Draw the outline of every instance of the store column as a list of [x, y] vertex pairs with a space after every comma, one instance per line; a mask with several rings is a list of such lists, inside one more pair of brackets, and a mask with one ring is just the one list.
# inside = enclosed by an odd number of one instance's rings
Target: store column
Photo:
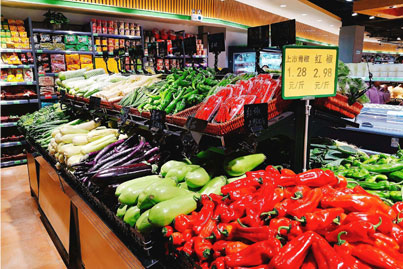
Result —
[[364, 33], [365, 27], [363, 26], [351, 25], [353, 26], [345, 26], [341, 27], [339, 37], [339, 59], [346, 63], [357, 63], [361, 62], [362, 53], [364, 37]]

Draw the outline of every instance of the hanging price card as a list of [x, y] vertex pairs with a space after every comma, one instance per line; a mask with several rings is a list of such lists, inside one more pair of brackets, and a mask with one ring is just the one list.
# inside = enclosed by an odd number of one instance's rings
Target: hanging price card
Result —
[[336, 95], [337, 81], [338, 51], [338, 47], [325, 47], [303, 46], [283, 46], [282, 73], [282, 93], [283, 99], [299, 99], [307, 97], [325, 97]]

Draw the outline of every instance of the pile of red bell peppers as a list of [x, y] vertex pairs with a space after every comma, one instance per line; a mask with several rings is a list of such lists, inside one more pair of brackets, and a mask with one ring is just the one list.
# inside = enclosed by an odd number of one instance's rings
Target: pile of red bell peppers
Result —
[[347, 183], [344, 177], [337, 177], [329, 170], [314, 169], [298, 174], [288, 169], [279, 170], [269, 165], [265, 170], [247, 172], [246, 177], [221, 187], [222, 195], [211, 194], [202, 196], [200, 200], [200, 210], [189, 215], [178, 215], [172, 225], [163, 228], [163, 233], [177, 250], [193, 258], [203, 268], [325, 268], [403, 268], [403, 203], [397, 203], [392, 207], [385, 204], [379, 197], [369, 194], [359, 186], [352, 189], [346, 188]]
[[239, 80], [236, 84], [227, 86], [222, 88], [215, 94], [209, 97], [198, 109], [195, 116], [197, 118], [210, 121], [214, 118], [214, 122], [223, 123], [243, 114], [243, 106], [249, 104], [266, 103], [273, 99], [275, 93], [279, 92], [281, 87], [281, 79], [273, 79], [270, 74], [261, 74], [247, 80]]

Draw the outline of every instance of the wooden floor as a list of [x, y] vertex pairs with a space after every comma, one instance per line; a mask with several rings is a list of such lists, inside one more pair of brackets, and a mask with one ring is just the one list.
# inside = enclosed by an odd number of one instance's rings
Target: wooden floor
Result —
[[64, 264], [40, 219], [36, 204], [30, 193], [27, 170], [26, 164], [13, 167], [1, 169], [1, 268], [8, 269], [14, 268], [18, 269], [33, 268], [66, 268]]

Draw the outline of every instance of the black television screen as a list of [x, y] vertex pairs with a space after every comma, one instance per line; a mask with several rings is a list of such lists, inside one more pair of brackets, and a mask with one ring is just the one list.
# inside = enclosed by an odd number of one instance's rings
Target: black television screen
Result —
[[285, 45], [294, 44], [296, 43], [296, 24], [295, 20], [290, 20], [286, 21], [277, 23], [271, 25], [271, 46], [277, 46], [281, 47]]
[[252, 27], [248, 28], [248, 39], [247, 41], [248, 47], [253, 48], [264, 48], [269, 47], [270, 43], [270, 25], [262, 25], [264, 26]]
[[208, 39], [209, 51], [212, 52], [220, 52], [225, 51], [225, 37], [224, 33], [218, 33], [214, 34], [210, 34], [208, 35]]

